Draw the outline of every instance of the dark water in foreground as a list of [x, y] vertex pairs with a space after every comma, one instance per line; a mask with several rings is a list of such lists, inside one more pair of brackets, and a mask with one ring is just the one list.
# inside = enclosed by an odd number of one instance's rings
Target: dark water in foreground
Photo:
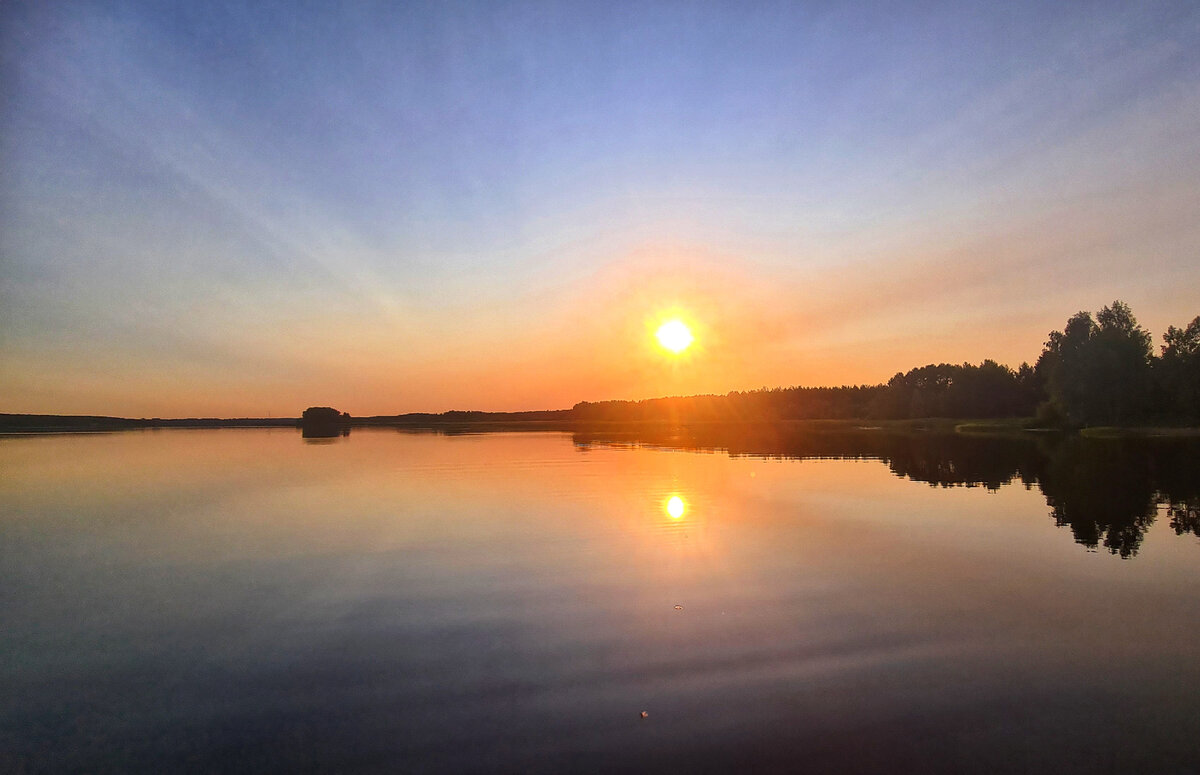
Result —
[[1200, 772], [1200, 454], [1194, 444], [1061, 443], [860, 435], [750, 438], [541, 433], [447, 436], [356, 430], [348, 437], [315, 444], [292, 430], [200, 430], [0, 439], [0, 771], [734, 772]]

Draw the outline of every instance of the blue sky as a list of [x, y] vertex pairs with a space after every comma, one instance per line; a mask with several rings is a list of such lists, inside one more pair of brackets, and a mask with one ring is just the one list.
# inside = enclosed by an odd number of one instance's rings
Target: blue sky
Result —
[[[148, 415], [293, 413], [312, 403], [331, 403], [357, 413], [568, 406], [575, 401], [782, 385], [876, 381], [923, 362], [1034, 359], [1047, 332], [1075, 312], [1124, 298], [1156, 336], [1200, 312], [1200, 5], [1182, 2], [1133, 4], [478, 3], [332, 4], [8, 3], [3, 8], [3, 107], [0, 123], [0, 410]], [[683, 308], [709, 336], [690, 363], [656, 363], [638, 335], [659, 307]]]

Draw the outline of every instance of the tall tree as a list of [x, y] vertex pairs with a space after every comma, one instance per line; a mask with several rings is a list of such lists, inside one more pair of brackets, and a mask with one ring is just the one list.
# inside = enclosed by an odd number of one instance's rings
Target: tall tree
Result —
[[1096, 325], [1089, 311], [1080, 311], [1068, 319], [1063, 331], [1052, 331], [1036, 364], [1035, 371], [1046, 388], [1050, 401], [1061, 415], [1073, 424], [1083, 424], [1090, 413], [1088, 384], [1093, 370], [1089, 345], [1095, 334]]
[[1098, 327], [1093, 345], [1096, 351], [1093, 389], [1100, 421], [1121, 423], [1146, 412], [1153, 356], [1151, 335], [1137, 323], [1128, 305], [1118, 300], [1097, 314]]
[[1098, 313], [1095, 320], [1085, 311], [1070, 317], [1064, 330], [1051, 332], [1036, 369], [1045, 381], [1050, 398], [1072, 424], [1124, 423], [1144, 413], [1147, 407], [1153, 356], [1150, 333], [1139, 326], [1128, 305], [1118, 300]]
[[1158, 385], [1165, 397], [1169, 411], [1193, 421], [1200, 421], [1200, 316], [1196, 316], [1183, 330], [1170, 325], [1163, 337], [1162, 354], [1156, 366], [1159, 374]]

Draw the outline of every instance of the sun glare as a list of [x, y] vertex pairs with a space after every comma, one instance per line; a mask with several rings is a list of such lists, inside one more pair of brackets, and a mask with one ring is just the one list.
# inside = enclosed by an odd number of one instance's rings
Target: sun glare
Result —
[[694, 339], [690, 330], [684, 323], [677, 319], [673, 319], [662, 324], [656, 331], [656, 336], [660, 344], [665, 348], [675, 353], [680, 353], [689, 347]]
[[667, 501], [665, 507], [668, 515], [675, 519], [679, 519], [684, 515], [686, 508], [685, 504], [681, 497], [677, 495], [670, 497]]

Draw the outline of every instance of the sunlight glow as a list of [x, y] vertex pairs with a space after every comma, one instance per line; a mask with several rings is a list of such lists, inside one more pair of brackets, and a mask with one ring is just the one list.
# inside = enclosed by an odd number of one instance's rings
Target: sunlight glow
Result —
[[665, 508], [668, 514], [674, 519], [681, 519], [686, 510], [686, 505], [680, 496], [674, 495], [669, 498], [665, 504]]
[[688, 348], [695, 340], [689, 328], [684, 323], [677, 319], [672, 319], [662, 324], [657, 330], [655, 335], [662, 346], [675, 353], [679, 353]]

